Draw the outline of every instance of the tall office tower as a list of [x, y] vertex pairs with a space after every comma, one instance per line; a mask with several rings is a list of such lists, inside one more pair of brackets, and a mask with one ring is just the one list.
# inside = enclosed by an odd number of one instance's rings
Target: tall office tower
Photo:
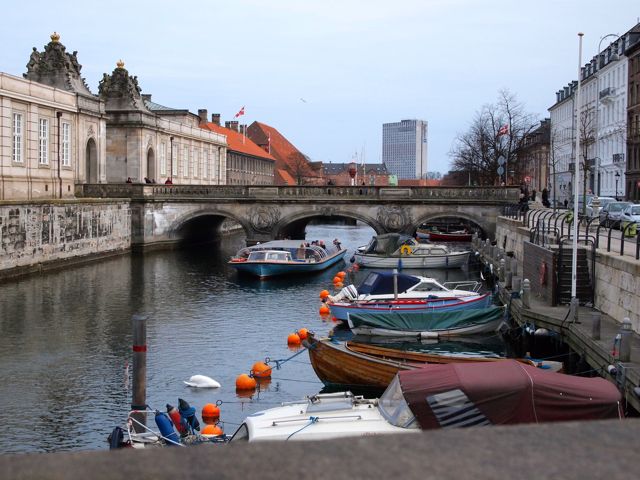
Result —
[[425, 178], [427, 171], [427, 122], [422, 120], [403, 120], [400, 122], [383, 124], [382, 156], [382, 160], [386, 167], [389, 174], [396, 175], [398, 179], [418, 179]]

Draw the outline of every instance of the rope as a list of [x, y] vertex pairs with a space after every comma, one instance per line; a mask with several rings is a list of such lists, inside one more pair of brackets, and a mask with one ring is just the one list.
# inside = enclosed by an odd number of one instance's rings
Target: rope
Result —
[[[272, 362], [275, 362], [275, 366], [276, 370], [279, 370], [283, 364], [291, 360], [297, 356], [307, 351], [307, 348], [304, 348], [289, 357], [284, 359], [280, 359], [272, 360], [268, 357], [265, 358], [265, 362], [264, 363], [268, 364]], [[313, 347], [315, 346], [311, 347], [309, 348], [315, 348]]]
[[291, 434], [287, 437], [286, 441], [287, 441], [294, 435], [298, 433], [303, 430], [309, 426], [318, 422], [319, 418], [317, 417], [311, 416], [309, 419], [309, 423], [308, 423], [304, 426]]

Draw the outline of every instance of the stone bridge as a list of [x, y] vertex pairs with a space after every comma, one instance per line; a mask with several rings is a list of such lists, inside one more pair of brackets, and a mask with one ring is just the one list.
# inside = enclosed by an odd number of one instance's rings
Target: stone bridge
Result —
[[136, 247], [157, 247], [173, 244], [185, 239], [196, 241], [210, 239], [218, 235], [220, 226], [225, 219], [230, 219], [241, 225], [245, 232], [248, 244], [279, 238], [304, 238], [304, 228], [312, 219], [349, 219], [361, 221], [370, 226], [378, 233], [399, 232], [413, 235], [420, 224], [445, 217], [461, 219], [475, 226], [486, 235], [494, 238], [497, 219], [504, 205], [518, 202], [519, 189], [515, 187], [402, 187], [280, 186], [209, 186], [129, 184], [92, 184], [78, 186], [77, 197], [131, 199], [132, 245]]

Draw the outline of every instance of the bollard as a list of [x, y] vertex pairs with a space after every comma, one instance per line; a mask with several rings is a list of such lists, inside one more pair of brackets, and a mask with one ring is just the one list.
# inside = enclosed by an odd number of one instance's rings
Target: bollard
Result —
[[511, 258], [505, 258], [506, 265], [505, 266], [505, 271], [506, 273], [511, 272]]
[[513, 273], [509, 271], [505, 273], [505, 288], [510, 289], [511, 289], [512, 285], [513, 275]]
[[592, 340], [601, 340], [601, 312], [596, 311], [591, 313], [592, 327]]
[[621, 325], [620, 330], [621, 340], [620, 338], [619, 361], [622, 362], [631, 362], [631, 351], [632, 329], [632, 325], [629, 317], [625, 317]]
[[575, 323], [579, 323], [579, 302], [578, 298], [573, 297], [575, 298], [571, 298], [570, 303], [570, 315], [569, 313], [570, 322]]
[[513, 275], [512, 278], [512, 292], [516, 292], [518, 293], [521, 291], [522, 287], [522, 278], [518, 276]]
[[529, 279], [524, 279], [522, 283], [522, 303], [524, 308], [530, 308], [530, 294], [531, 290], [530, 281]]
[[505, 280], [505, 260], [503, 259], [501, 259], [499, 263], [500, 264], [499, 269], [499, 280], [500, 282], [504, 282]]
[[[131, 410], [146, 410], [146, 354], [147, 350], [146, 339], [146, 323], [147, 317], [138, 315], [132, 316], [133, 340], [133, 360], [132, 364], [133, 368], [132, 377], [132, 399]], [[145, 423], [145, 418], [146, 414], [142, 413], [133, 415], [138, 422]], [[138, 432], [143, 431], [143, 427], [134, 423], [134, 429]]]
[[511, 270], [514, 276], [517, 275], [518, 269], [518, 262], [516, 258], [512, 258], [511, 261]]

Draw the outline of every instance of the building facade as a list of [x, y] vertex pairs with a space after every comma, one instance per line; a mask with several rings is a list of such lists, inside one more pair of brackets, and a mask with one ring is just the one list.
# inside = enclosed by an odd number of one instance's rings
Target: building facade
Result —
[[96, 96], [92, 94], [81, 76], [81, 66], [78, 62], [77, 52], [68, 53], [55, 32], [41, 53], [34, 47], [27, 65], [27, 73], [21, 78], [0, 72], [0, 200], [22, 200], [63, 198], [75, 196], [75, 183], [101, 183], [106, 181], [105, 149], [106, 145], [106, 120], [104, 103]]
[[428, 128], [427, 122], [422, 120], [403, 120], [399, 122], [383, 124], [382, 141], [382, 161], [385, 165], [389, 174], [394, 175], [399, 179], [416, 179], [425, 178], [427, 172]]
[[556, 103], [549, 108], [550, 118], [549, 174], [549, 184], [550, 200], [558, 206], [563, 205], [565, 200], [569, 202], [572, 197], [573, 173], [570, 169], [574, 156], [575, 142], [574, 138], [575, 124], [575, 90], [578, 82], [573, 82], [556, 92]]
[[635, 33], [632, 44], [626, 53], [628, 57], [628, 86], [627, 119], [626, 171], [625, 173], [626, 185], [625, 187], [627, 199], [636, 203], [640, 203], [640, 39], [638, 38], [640, 34]]
[[227, 121], [224, 128], [220, 124], [220, 114], [212, 114], [211, 122], [207, 121], [208, 114], [206, 109], [200, 109], [198, 113], [200, 120], [200, 127], [226, 136], [228, 145], [227, 149], [226, 176], [227, 184], [234, 185], [274, 185], [274, 170], [276, 159], [256, 144], [246, 136], [245, 126], [240, 126], [238, 121]]
[[380, 163], [364, 163], [358, 164], [352, 162], [350, 163], [323, 163], [323, 172], [328, 184], [346, 186], [351, 185], [353, 180], [353, 185], [382, 186], [389, 186], [389, 175], [384, 164]]
[[107, 167], [107, 182], [112, 183], [137, 182], [200, 185], [213, 185], [226, 184], [226, 167], [227, 141], [224, 135], [200, 128], [200, 117], [186, 110], [166, 107], [152, 101], [151, 95], [142, 95], [137, 79], [124, 68], [124, 62], [119, 61], [111, 75], [104, 74], [99, 86], [99, 93], [108, 115], [106, 159]]
[[540, 126], [529, 133], [524, 137], [517, 151], [517, 162], [523, 166], [523, 177], [527, 185], [529, 191], [535, 191], [540, 192], [547, 187], [549, 174], [548, 170], [550, 145], [550, 119], [545, 119], [540, 122]]

